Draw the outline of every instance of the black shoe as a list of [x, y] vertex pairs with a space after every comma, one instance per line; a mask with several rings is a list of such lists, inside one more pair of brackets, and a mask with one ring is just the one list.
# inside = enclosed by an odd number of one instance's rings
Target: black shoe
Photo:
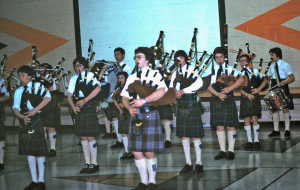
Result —
[[244, 149], [248, 150], [253, 148], [253, 143], [252, 142], [248, 142], [244, 145]]
[[4, 164], [1, 164], [0, 162], [0, 173], [3, 169], [4, 171]]
[[214, 157], [214, 160], [219, 160], [227, 157], [227, 153], [223, 151], [220, 151], [219, 154]]
[[112, 137], [113, 138], [117, 138], [117, 134], [114, 132], [113, 131], [111, 135]]
[[134, 155], [130, 152], [128, 152], [127, 155], [126, 159], [134, 159]]
[[50, 151], [48, 155], [49, 157], [53, 157], [56, 156], [56, 151], [54, 149], [50, 149]]
[[254, 142], [253, 146], [255, 149], [259, 149], [260, 147], [260, 143], [258, 142]]
[[199, 174], [199, 173], [203, 172], [203, 165], [196, 164], [194, 171], [193, 169], [194, 174]]
[[157, 185], [153, 183], [149, 183], [147, 189], [148, 190], [156, 190], [157, 186]]
[[233, 152], [229, 151], [228, 150], [227, 157], [226, 159], [229, 160], [233, 160], [235, 158], [235, 154]]
[[285, 137], [290, 137], [290, 131], [286, 130], [284, 136]]
[[80, 172], [80, 174], [84, 174], [88, 172], [89, 170], [89, 164], [85, 164], [84, 167]]
[[280, 136], [280, 131], [276, 131], [274, 130], [267, 136], [269, 137], [273, 137]]
[[99, 165], [96, 165], [93, 164], [89, 165], [89, 168], [87, 173], [90, 174], [94, 173], [98, 171], [99, 171]]
[[193, 165], [186, 164], [180, 172], [180, 174], [185, 174], [193, 171]]
[[110, 133], [106, 133], [103, 137], [102, 135], [102, 138], [111, 138], [112, 137]]
[[125, 152], [122, 157], [119, 158], [122, 159], [127, 159], [127, 154], [129, 153]]
[[32, 181], [24, 190], [38, 190], [38, 183]]
[[131, 190], [147, 190], [147, 185], [143, 183], [140, 182], [137, 187], [136, 187], [133, 189]]
[[111, 148], [120, 148], [124, 147], [123, 142], [121, 142], [117, 141], [114, 145], [111, 146]]
[[170, 148], [171, 146], [171, 142], [172, 141], [166, 140], [164, 144], [165, 149], [166, 148]]
[[45, 190], [46, 189], [45, 184], [44, 182], [39, 182], [38, 185], [38, 190]]

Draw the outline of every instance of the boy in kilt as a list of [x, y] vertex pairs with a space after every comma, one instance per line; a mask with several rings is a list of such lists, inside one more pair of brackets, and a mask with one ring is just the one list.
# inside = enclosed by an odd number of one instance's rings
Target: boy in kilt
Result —
[[[135, 189], [135, 190], [150, 189], [156, 189], [157, 186], [155, 178], [157, 169], [157, 158], [154, 152], [162, 152], [164, 149], [162, 134], [161, 123], [157, 110], [151, 105], [146, 103], [158, 100], [168, 91], [164, 81], [162, 80], [162, 76], [158, 73], [153, 77], [156, 72], [148, 67], [149, 63], [154, 63], [154, 53], [149, 47], [140, 47], [135, 50], [135, 63], [140, 70], [129, 76], [125, 85], [121, 93], [124, 107], [130, 112], [132, 121], [135, 115], [142, 120], [143, 129], [141, 134], [134, 133], [133, 126], [130, 124], [129, 131], [129, 151], [133, 152], [135, 158], [135, 162], [141, 177], [141, 181]], [[148, 83], [153, 82], [153, 85], [158, 85], [154, 92], [142, 99], [137, 95], [136, 99], [135, 99], [129, 103], [130, 95], [129, 97], [128, 86], [134, 82], [139, 72], [140, 76], [140, 80]]]
[[128, 77], [128, 76], [127, 72], [118, 72], [117, 76], [118, 78], [118, 83], [116, 87], [112, 97], [113, 101], [119, 112], [117, 119], [118, 119], [118, 133], [122, 135], [123, 145], [124, 143], [125, 152], [122, 157], [119, 158], [122, 159], [133, 159], [134, 157], [134, 155], [130, 152], [128, 150], [128, 144], [129, 128], [130, 118], [130, 114], [128, 110], [124, 108], [122, 101], [122, 97], [120, 95], [121, 92], [124, 87], [125, 84]]
[[[186, 84], [185, 86], [178, 76], [178, 72], [182, 72], [182, 77], [189, 77], [194, 69], [194, 67], [188, 64], [188, 57], [185, 51], [179, 50], [175, 53], [174, 58], [178, 65], [178, 71], [173, 73], [171, 78], [170, 87], [176, 88], [176, 92], [175, 95], [177, 99], [177, 107], [176, 130], [176, 136], [182, 137], [182, 143], [185, 155], [186, 160], [186, 164], [180, 172], [180, 174], [184, 174], [192, 171], [196, 174], [203, 171], [203, 167], [201, 159], [201, 154], [202, 144], [200, 138], [204, 136], [203, 124], [201, 119], [199, 107], [197, 103], [197, 96], [196, 92], [203, 84], [202, 78], [198, 77], [192, 84]], [[190, 145], [190, 138], [192, 138], [194, 143], [195, 150], [196, 156], [196, 165], [193, 171], [193, 165], [191, 160]], [[180, 111], [182, 111], [183, 107], [188, 110], [188, 114], [184, 114]], [[180, 82], [174, 82], [179, 81]]]
[[[248, 78], [249, 82], [247, 86], [240, 90], [241, 95], [240, 108], [240, 113], [239, 117], [240, 119], [244, 119], [244, 124], [245, 124], [244, 128], [248, 139], [248, 143], [243, 147], [247, 148], [245, 149], [260, 148], [260, 145], [258, 137], [259, 136], [259, 132], [260, 126], [259, 128], [258, 118], [261, 118], [261, 103], [260, 99], [259, 94], [253, 94], [251, 90], [254, 84], [252, 78], [253, 77], [257, 77], [262, 78], [262, 74], [261, 76], [257, 76], [259, 70], [251, 68], [250, 70], [249, 65], [250, 59], [248, 55], [244, 54], [240, 56], [239, 61], [242, 68], [246, 65], [247, 70], [245, 74]], [[254, 144], [253, 142], [251, 132], [251, 127], [250, 123], [252, 118], [252, 120], [254, 137]], [[252, 76], [251, 75], [253, 72], [253, 76]]]
[[3, 169], [4, 171], [4, 161], [5, 143], [5, 125], [4, 127], [5, 115], [4, 102], [6, 102], [10, 97], [10, 93], [8, 92], [7, 91], [6, 87], [2, 78], [0, 77], [0, 113], [0, 173]]
[[92, 80], [94, 74], [87, 71], [88, 67], [88, 63], [86, 59], [82, 57], [74, 58], [73, 65], [76, 74], [71, 77], [69, 84], [69, 89], [68, 100], [72, 109], [76, 115], [75, 118], [76, 135], [81, 137], [81, 146], [82, 144], [85, 159], [85, 163], [84, 167], [80, 172], [81, 175], [86, 173], [90, 174], [99, 171], [99, 165], [97, 165], [97, 143], [95, 139], [100, 133], [98, 125], [98, 121], [95, 103], [91, 100], [101, 91], [100, 84], [97, 80]]
[[[220, 82], [217, 82], [217, 80], [222, 73], [226, 73], [227, 76], [232, 73], [233, 67], [229, 65], [225, 62], [225, 49], [221, 47], [214, 48], [214, 59], [217, 65], [212, 65], [211, 83], [207, 90], [212, 94], [210, 105], [210, 125], [216, 127], [217, 131], [217, 135], [221, 151], [213, 159], [217, 160], [225, 158], [232, 161], [235, 157], [234, 151], [234, 147], [236, 136], [236, 132], [235, 127], [238, 127], [239, 125], [238, 115], [236, 105], [233, 94], [233, 90], [241, 85], [244, 81], [243, 77], [239, 77], [239, 78], [235, 83], [228, 87], [223, 88], [222, 86], [220, 89]], [[228, 146], [228, 153], [226, 153], [226, 138], [225, 127], [227, 128]], [[235, 69], [234, 76], [237, 76], [238, 72]], [[218, 71], [216, 76], [215, 70]]]
[[[279, 85], [271, 90], [273, 90], [277, 88], [282, 88], [287, 97], [290, 99], [290, 103], [284, 108], [283, 109], [282, 108], [285, 125], [285, 132], [284, 136], [288, 138], [290, 137], [290, 119], [291, 121], [289, 110], [293, 110], [294, 106], [288, 85], [289, 84], [295, 81], [295, 80], [292, 69], [290, 64], [283, 61], [282, 58], [282, 50], [278, 47], [276, 47], [269, 50], [270, 57], [273, 63], [270, 67], [268, 71], [268, 77], [265, 78], [261, 85], [257, 88], [253, 90], [253, 93], [259, 93], [263, 87], [267, 84], [267, 82], [271, 80], [271, 88], [278, 84]], [[274, 128], [272, 132], [267, 136], [272, 137], [280, 136], [279, 123], [280, 119], [279, 115], [279, 111], [273, 112], [272, 115]]]
[[[60, 89], [58, 82], [55, 82], [57, 83], [54, 83], [50, 86], [46, 86], [49, 90], [51, 94], [52, 99], [55, 103], [55, 104], [54, 108], [46, 113], [42, 113], [41, 116], [42, 122], [42, 126], [44, 126], [45, 136], [45, 140], [47, 135], [46, 129], [48, 131], [50, 143], [50, 151], [48, 157], [52, 157], [56, 156], [56, 146], [55, 148], [57, 136], [56, 128], [60, 127], [61, 125], [60, 110], [58, 103], [57, 97]], [[40, 74], [45, 76], [45, 79], [49, 79], [49, 70], [52, 70], [53, 68], [50, 64], [46, 63], [44, 63], [40, 65], [41, 72]], [[52, 81], [56, 81], [56, 78], [53, 78]], [[43, 72], [45, 72], [46, 76]]]
[[[29, 101], [29, 97], [37, 94], [39, 90], [40, 84], [39, 82], [32, 82], [32, 78], [34, 74], [33, 69], [29, 66], [25, 65], [20, 67], [17, 72], [18, 72], [20, 81], [22, 86], [18, 88], [15, 92], [14, 97], [14, 103], [13, 107], [14, 113], [19, 119], [20, 124], [19, 137], [19, 155], [28, 155], [28, 162], [32, 178], [30, 185], [25, 188], [26, 190], [35, 189], [45, 189], [44, 177], [45, 157], [48, 153], [47, 145], [45, 139], [44, 132], [41, 121], [40, 116], [40, 110], [50, 102], [51, 98], [50, 92], [47, 91], [42, 101], [35, 107], [33, 107], [33, 100]], [[40, 93], [43, 94], [45, 90], [43, 85]], [[38, 178], [37, 175], [37, 164], [38, 166]]]

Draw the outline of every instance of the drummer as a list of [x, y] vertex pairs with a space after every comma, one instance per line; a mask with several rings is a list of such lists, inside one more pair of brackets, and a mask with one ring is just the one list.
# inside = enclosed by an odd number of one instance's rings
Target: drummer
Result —
[[[278, 84], [278, 85], [279, 86], [275, 88], [281, 87], [284, 91], [284, 92], [290, 100], [290, 103], [282, 110], [285, 124], [285, 132], [284, 136], [286, 137], [290, 137], [290, 119], [291, 119], [289, 111], [294, 109], [294, 107], [291, 95], [289, 91], [289, 89], [288, 84], [289, 84], [295, 81], [295, 79], [292, 70], [291, 65], [287, 63], [282, 60], [282, 51], [279, 47], [275, 47], [269, 50], [270, 57], [273, 63], [275, 63], [270, 66], [268, 73], [268, 79], [265, 78], [265, 79], [262, 83], [258, 88], [252, 90], [253, 94], [259, 93], [263, 87], [267, 84], [267, 82], [271, 80], [271, 88]], [[273, 121], [274, 127], [273, 131], [267, 136], [271, 137], [275, 137], [280, 136], [279, 123], [280, 119], [278, 111], [272, 114]]]

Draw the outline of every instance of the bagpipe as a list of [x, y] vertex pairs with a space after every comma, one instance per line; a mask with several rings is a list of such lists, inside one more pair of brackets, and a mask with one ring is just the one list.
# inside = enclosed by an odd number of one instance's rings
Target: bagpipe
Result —
[[[177, 65], [180, 71], [176, 73], [176, 77], [173, 83], [175, 87], [177, 83], [180, 83], [180, 88], [181, 90], [191, 85], [192, 84], [200, 77], [202, 78], [203, 82], [203, 86], [199, 89], [197, 90], [203, 90], [207, 88], [210, 84], [211, 76], [201, 77], [203, 71], [206, 69], [210, 62], [212, 57], [212, 55], [210, 55], [203, 66], [197, 74], [197, 70], [199, 70], [200, 66], [203, 62], [207, 53], [205, 50], [197, 63], [197, 39], [196, 41], [197, 28], [194, 28], [194, 31], [193, 36], [191, 41], [191, 45], [189, 51], [188, 58], [186, 66], [185, 74], [183, 75], [182, 69], [181, 65]], [[189, 71], [189, 65], [190, 65], [193, 58], [193, 50], [195, 47], [194, 55], [195, 53], [196, 61], [195, 66], [192, 72], [188, 75]], [[176, 63], [179, 60], [175, 60], [175, 65]]]
[[[234, 75], [235, 70], [237, 66], [240, 56], [243, 53], [241, 48], [238, 52], [237, 54], [235, 63], [231, 73], [229, 75], [228, 72], [228, 67], [227, 69], [228, 61], [228, 26], [229, 25], [225, 24], [224, 29], [224, 40], [225, 56], [224, 54], [225, 60], [225, 73], [222, 71], [221, 75], [216, 79], [216, 83], [213, 84], [213, 88], [218, 92], [221, 92], [222, 89], [226, 87], [228, 87], [234, 84], [239, 78], [243, 72], [247, 72], [247, 68], [245, 67], [240, 71], [236, 77]], [[242, 76], [244, 79], [243, 83], [238, 87], [239, 89], [242, 88], [246, 87], [248, 84], [248, 79], [246, 76]], [[215, 74], [215, 70], [213, 66], [212, 72], [213, 76]]]

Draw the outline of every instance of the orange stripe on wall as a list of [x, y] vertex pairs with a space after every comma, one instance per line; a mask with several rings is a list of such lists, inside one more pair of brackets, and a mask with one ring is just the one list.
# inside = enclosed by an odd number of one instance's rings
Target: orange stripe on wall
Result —
[[46, 54], [70, 41], [39, 30], [38, 30], [16, 22], [10, 20], [2, 17], [0, 17], [0, 32], [16, 38], [26, 42], [30, 43], [31, 45], [19, 51], [8, 57], [6, 64], [7, 68], [17, 68], [28, 63], [32, 61], [32, 46], [36, 46], [37, 50], [37, 57], [40, 57]]

